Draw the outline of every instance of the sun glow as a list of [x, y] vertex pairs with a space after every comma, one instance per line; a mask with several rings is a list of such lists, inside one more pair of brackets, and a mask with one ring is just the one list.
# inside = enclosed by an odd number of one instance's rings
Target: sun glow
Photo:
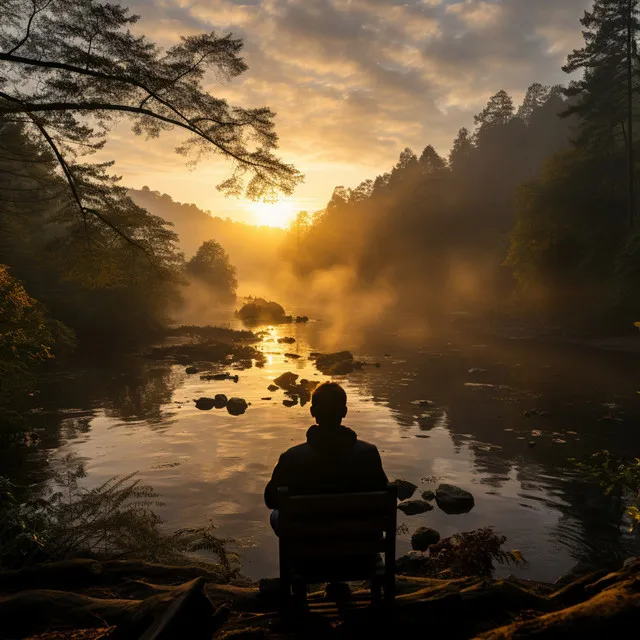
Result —
[[274, 203], [258, 202], [250, 202], [247, 207], [255, 217], [256, 224], [260, 226], [266, 226], [286, 228], [294, 219], [299, 208], [297, 204], [293, 201], [287, 200], [280, 200]]

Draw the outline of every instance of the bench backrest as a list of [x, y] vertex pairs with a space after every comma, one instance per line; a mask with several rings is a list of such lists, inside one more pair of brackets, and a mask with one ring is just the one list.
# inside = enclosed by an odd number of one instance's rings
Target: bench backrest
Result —
[[385, 554], [385, 564], [395, 562], [395, 543], [397, 520], [397, 486], [391, 482], [384, 491], [363, 493], [290, 496], [286, 488], [279, 488], [279, 535], [281, 543], [281, 556], [284, 547], [288, 561], [304, 558], [317, 558], [328, 557], [334, 559], [345, 556], [375, 554], [381, 552]]

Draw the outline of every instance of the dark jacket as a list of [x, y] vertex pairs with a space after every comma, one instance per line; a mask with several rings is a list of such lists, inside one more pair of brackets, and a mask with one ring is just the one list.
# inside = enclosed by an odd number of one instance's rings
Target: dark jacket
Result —
[[287, 487], [292, 495], [332, 493], [343, 493], [384, 490], [388, 481], [383, 468], [378, 450], [374, 445], [358, 440], [356, 433], [350, 428], [343, 426], [331, 427], [314, 425], [307, 430], [307, 442], [291, 448], [282, 454], [265, 489], [265, 504], [272, 509], [278, 509], [278, 487]]

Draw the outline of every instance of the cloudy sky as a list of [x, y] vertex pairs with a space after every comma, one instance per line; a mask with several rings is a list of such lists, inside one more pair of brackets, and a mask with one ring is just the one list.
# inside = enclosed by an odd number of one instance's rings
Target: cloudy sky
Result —
[[[336, 185], [353, 186], [390, 168], [406, 145], [418, 152], [430, 143], [445, 155], [459, 127], [473, 125], [473, 116], [499, 88], [508, 90], [518, 101], [532, 82], [554, 83], [567, 81], [560, 68], [570, 50], [581, 43], [579, 19], [592, 0], [134, 0], [128, 3], [141, 17], [138, 29], [167, 46], [183, 35], [212, 30], [243, 37], [249, 71], [226, 87], [212, 83], [210, 91], [244, 106], [268, 105], [276, 111], [281, 155], [307, 175], [305, 183], [298, 188], [292, 202], [279, 206], [281, 211], [322, 208]], [[202, 163], [194, 172], [185, 168], [182, 159], [169, 152], [178, 139], [166, 136], [144, 145], [121, 126], [105, 152], [117, 161], [117, 169], [128, 186], [147, 186], [170, 194], [176, 200], [196, 203], [216, 214], [246, 220], [279, 218], [240, 201], [229, 200], [219, 195], [214, 187], [225, 174], [224, 162]]]

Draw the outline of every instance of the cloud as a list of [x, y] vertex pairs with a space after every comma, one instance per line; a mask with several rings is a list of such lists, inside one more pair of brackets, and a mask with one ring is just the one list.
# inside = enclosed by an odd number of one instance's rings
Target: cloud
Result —
[[[225, 87], [211, 80], [210, 91], [243, 105], [269, 105], [278, 113], [277, 124], [283, 157], [298, 164], [308, 174], [304, 196], [325, 199], [342, 179], [345, 165], [353, 168], [349, 175], [374, 176], [392, 166], [400, 150], [409, 145], [418, 152], [429, 143], [445, 154], [459, 126], [473, 124], [473, 117], [496, 91], [503, 88], [519, 99], [532, 82], [554, 83], [565, 81], [560, 68], [570, 50], [581, 43], [579, 19], [592, 0], [366, 0], [135, 0], [132, 8], [143, 17], [136, 28], [168, 46], [181, 34], [203, 31], [232, 32], [244, 39], [249, 72]], [[314, 167], [322, 164], [322, 185], [314, 175]], [[126, 152], [126, 140], [118, 141], [118, 155]], [[337, 170], [332, 182], [326, 168], [333, 164]]]

